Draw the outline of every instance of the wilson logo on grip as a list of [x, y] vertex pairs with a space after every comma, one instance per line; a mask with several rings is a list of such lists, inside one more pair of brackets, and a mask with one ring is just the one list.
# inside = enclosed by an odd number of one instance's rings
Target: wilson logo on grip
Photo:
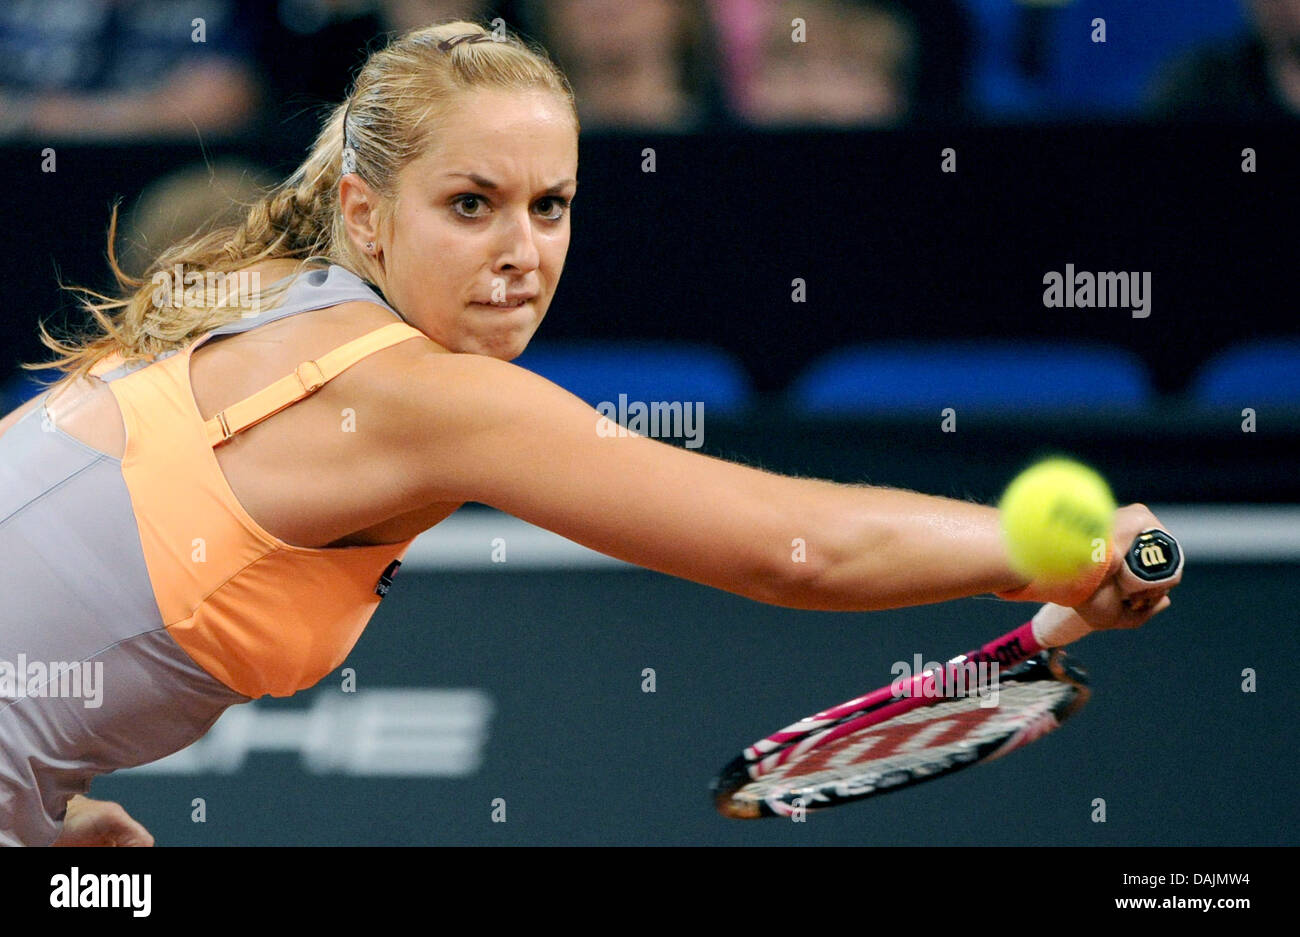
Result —
[[1165, 578], [1176, 570], [1181, 559], [1178, 546], [1174, 540], [1162, 531], [1152, 530], [1140, 534], [1135, 540], [1130, 550], [1130, 566], [1136, 575], [1148, 581], [1153, 581]]
[[1164, 565], [1167, 561], [1166, 557], [1159, 544], [1152, 543], [1140, 546], [1139, 557], [1140, 561], [1144, 568], [1154, 567], [1160, 565]]

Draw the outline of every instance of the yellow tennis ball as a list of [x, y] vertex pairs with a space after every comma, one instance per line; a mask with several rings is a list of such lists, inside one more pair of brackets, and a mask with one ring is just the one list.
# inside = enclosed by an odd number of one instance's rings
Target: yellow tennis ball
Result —
[[1113, 496], [1105, 480], [1093, 469], [1072, 460], [1058, 457], [1044, 460], [1025, 470], [1010, 483], [999, 504], [1001, 533], [1012, 568], [1021, 575], [1042, 582], [1068, 582], [1076, 579], [1102, 558], [1104, 545], [1110, 542], [1116, 508]]

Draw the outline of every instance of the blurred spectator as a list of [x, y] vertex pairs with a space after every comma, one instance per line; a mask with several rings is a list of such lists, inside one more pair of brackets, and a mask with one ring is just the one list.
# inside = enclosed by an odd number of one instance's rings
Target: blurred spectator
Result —
[[[711, 9], [721, 38], [725, 85], [731, 107], [740, 120], [758, 126], [891, 126], [919, 119], [952, 119], [964, 113], [964, 78], [969, 46], [969, 28], [961, 11], [952, 0], [917, 0], [907, 5], [893, 0], [713, 0]], [[803, 41], [795, 41], [795, 19], [803, 20]]]
[[258, 86], [244, 15], [251, 0], [9, 0], [0, 6], [0, 137], [48, 142], [56, 140], [117, 141], [206, 137], [236, 134], [251, 121], [257, 104]]
[[238, 158], [226, 157], [180, 169], [156, 179], [145, 188], [125, 224], [120, 251], [120, 264], [130, 274], [141, 277], [162, 251], [190, 235], [242, 220], [249, 205], [279, 180], [271, 170]]
[[603, 128], [684, 131], [705, 126], [722, 116], [707, 13], [703, 0], [550, 0], [528, 5], [523, 11], [538, 38], [565, 72], [574, 89], [583, 130]]
[[1150, 110], [1154, 116], [1230, 120], [1271, 120], [1300, 118], [1300, 0], [1243, 0], [1253, 22], [1253, 33], [1235, 41], [1203, 47], [1181, 57], [1165, 67], [1153, 85]]

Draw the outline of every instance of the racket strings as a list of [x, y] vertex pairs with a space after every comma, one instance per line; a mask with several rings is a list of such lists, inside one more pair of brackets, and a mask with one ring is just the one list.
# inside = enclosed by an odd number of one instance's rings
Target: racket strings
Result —
[[839, 796], [848, 796], [942, 772], [956, 765], [985, 758], [998, 749], [1010, 750], [1056, 727], [1056, 715], [1077, 693], [1076, 686], [1051, 680], [1037, 680], [1024, 683], [1003, 683], [994, 706], [983, 706], [978, 696], [943, 699], [839, 738], [774, 768], [771, 773], [750, 781], [732, 795], [734, 799], [748, 801], [789, 801], [801, 796], [816, 802], [827, 789]]

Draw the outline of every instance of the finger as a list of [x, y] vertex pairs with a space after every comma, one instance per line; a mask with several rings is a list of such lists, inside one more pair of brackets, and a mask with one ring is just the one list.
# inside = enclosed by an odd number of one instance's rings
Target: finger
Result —
[[1125, 596], [1122, 600], [1124, 606], [1132, 612], [1142, 612], [1155, 607], [1167, 594], [1167, 589], [1161, 589], [1148, 589], [1144, 592], [1134, 595]]
[[1130, 622], [1121, 627], [1134, 628], [1140, 627], [1156, 615], [1163, 611], [1171, 605], [1171, 598], [1167, 596], [1163, 596], [1153, 607], [1136, 613]]
[[1150, 593], [1152, 589], [1152, 583], [1139, 577], [1129, 566], [1127, 562], [1123, 562], [1115, 576], [1115, 582], [1124, 596], [1129, 597], [1142, 597], [1144, 593]]
[[124, 808], [118, 807], [112, 813], [108, 836], [106, 838], [113, 846], [152, 846], [154, 841], [146, 828], [127, 813]]
[[118, 830], [114, 838], [117, 846], [148, 847], [154, 845], [154, 839], [142, 825], [132, 819], [128, 824]]

